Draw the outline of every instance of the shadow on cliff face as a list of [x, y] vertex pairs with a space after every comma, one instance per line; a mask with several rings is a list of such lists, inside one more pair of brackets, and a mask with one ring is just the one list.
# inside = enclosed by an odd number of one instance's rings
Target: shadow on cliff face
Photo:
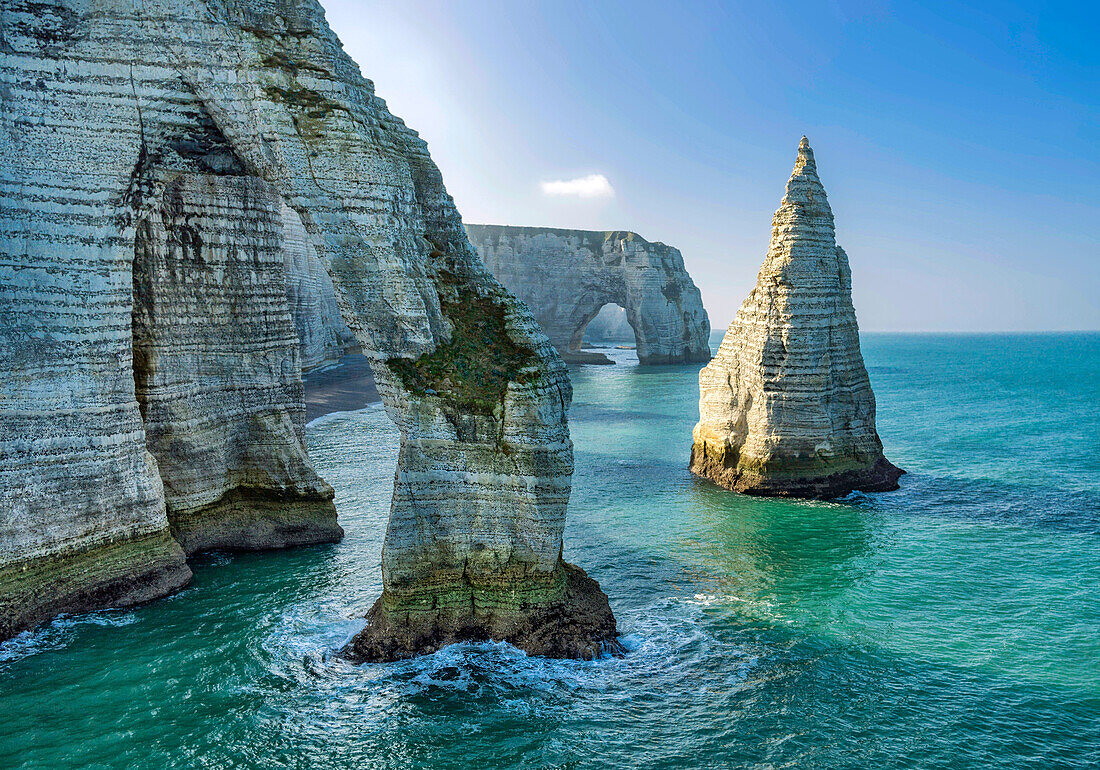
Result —
[[280, 196], [270, 184], [239, 172], [217, 176], [191, 173], [169, 174], [159, 158], [143, 168], [143, 181], [155, 189], [163, 177], [169, 179], [137, 223], [133, 249], [131, 330], [134, 390], [143, 422], [146, 450], [156, 458], [171, 532], [187, 554], [213, 549], [260, 550], [338, 541], [343, 533], [337, 522], [332, 489], [315, 473], [303, 442], [303, 407], [299, 342], [288, 306]]

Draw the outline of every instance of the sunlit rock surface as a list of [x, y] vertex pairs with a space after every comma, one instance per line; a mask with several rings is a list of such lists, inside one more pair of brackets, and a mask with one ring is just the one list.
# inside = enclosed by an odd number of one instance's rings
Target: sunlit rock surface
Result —
[[836, 243], [833, 216], [807, 140], [803, 137], [782, 204], [774, 216], [770, 246], [756, 285], [737, 313], [712, 361], [700, 372], [700, 420], [694, 430], [691, 471], [730, 489], [753, 494], [828, 498], [855, 491], [886, 491], [898, 488], [897, 479], [903, 472], [885, 459], [875, 425], [875, 401], [860, 350], [857, 323], [851, 296], [851, 275], [846, 254]]
[[[162, 227], [166, 211], [180, 220], [151, 239], [198, 263], [219, 242], [223, 270], [252, 257], [259, 284], [271, 252], [203, 229], [232, 226], [236, 214], [211, 217], [201, 196], [174, 200], [172, 190], [219, 177], [240, 178], [211, 184], [258, 225], [285, 230], [284, 211], [267, 203], [275, 195], [295, 212], [331, 279], [342, 316], [369, 357], [385, 407], [403, 434], [383, 561], [384, 593], [349, 652], [359, 658], [399, 658], [463, 638], [505, 638], [534, 653], [591, 656], [614, 638], [614, 620], [602, 591], [560, 557], [573, 454], [565, 417], [571, 394], [565, 367], [530, 315], [484, 270], [421, 139], [388, 111], [326, 25], [320, 5], [308, 0], [260, 0], [256, 2], [14, 0], [2, 12], [0, 159], [0, 428], [0, 632], [6, 635], [60, 611], [133, 602], [170, 591], [188, 579], [182, 551], [170, 536], [165, 497], [205, 506], [209, 478], [186, 462], [158, 469], [157, 451], [178, 460], [225, 436], [188, 430], [189, 447], [160, 446], [143, 422], [134, 382], [150, 365], [134, 355], [135, 263], [145, 227]], [[238, 491], [252, 501], [271, 501], [273, 488], [324, 497], [325, 487], [306, 472], [290, 436], [297, 433], [293, 356], [287, 355], [289, 306], [256, 308], [250, 294], [229, 315], [265, 320], [254, 338], [224, 352], [247, 360], [225, 398], [240, 398], [240, 418], [261, 423], [256, 441], [275, 443], [255, 468], [235, 433], [213, 477], [243, 473]], [[174, 356], [209, 356], [231, 323], [213, 312], [181, 316], [172, 331], [194, 348], [174, 347]], [[156, 285], [205, 297], [211, 275], [182, 264]], [[184, 391], [186, 410], [214, 408]], [[176, 385], [174, 373], [155, 383], [162, 397]], [[254, 411], [252, 395], [274, 408]], [[207, 414], [183, 416], [205, 426]]]
[[699, 291], [687, 273], [680, 251], [661, 243], [652, 243], [629, 231], [599, 232], [489, 225], [466, 225], [471, 240], [492, 273], [520, 299], [526, 302], [560, 354], [583, 361], [580, 351], [585, 329], [605, 304], [612, 303], [624, 308], [636, 339], [639, 361], [644, 364], [703, 362], [710, 359], [709, 339], [710, 325]]

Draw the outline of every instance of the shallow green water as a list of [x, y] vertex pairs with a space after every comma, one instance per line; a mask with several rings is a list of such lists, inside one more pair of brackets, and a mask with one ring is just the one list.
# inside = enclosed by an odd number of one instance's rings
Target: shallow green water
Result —
[[608, 592], [630, 655], [587, 663], [529, 659], [505, 645], [456, 646], [416, 661], [356, 668], [327, 655], [362, 625], [357, 619], [379, 592], [379, 557], [395, 457], [395, 432], [379, 408], [325, 418], [309, 427], [311, 454], [334, 488], [347, 539], [340, 545], [272, 554], [202, 557], [190, 589], [139, 609], [68, 618], [0, 646], [0, 767], [779, 767], [1096, 767], [1100, 758], [1100, 335], [865, 335], [864, 351], [879, 402], [879, 425], [889, 458], [909, 471], [899, 492], [826, 503], [783, 502], [734, 496], [690, 477], [685, 466], [696, 409], [696, 367], [637, 369], [631, 352], [613, 351], [623, 365], [574, 370], [575, 398], [571, 418], [577, 464], [565, 557], [585, 567]]

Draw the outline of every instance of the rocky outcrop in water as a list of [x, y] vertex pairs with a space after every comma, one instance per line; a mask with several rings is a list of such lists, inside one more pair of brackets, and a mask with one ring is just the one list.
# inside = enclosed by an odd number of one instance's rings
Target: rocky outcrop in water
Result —
[[773, 220], [771, 243], [755, 287], [739, 310], [713, 360], [700, 372], [700, 419], [695, 429], [690, 470], [727, 488], [752, 494], [829, 498], [859, 490], [871, 492], [897, 489], [901, 471], [885, 459], [875, 425], [875, 401], [860, 350], [857, 323], [851, 296], [851, 275], [846, 254], [836, 243], [833, 216], [807, 140], [803, 137], [784, 199]]
[[179, 587], [189, 577], [182, 550], [170, 534], [171, 518], [183, 512], [197, 538], [257, 548], [304, 540], [302, 528], [335, 536], [327, 487], [310, 468], [300, 445], [300, 376], [285, 275], [286, 205], [295, 212], [331, 279], [342, 316], [368, 355], [386, 410], [401, 429], [402, 441], [383, 556], [384, 593], [350, 652], [361, 658], [399, 658], [465, 638], [498, 637], [546, 654], [589, 656], [614, 637], [614, 619], [599, 586], [560, 558], [573, 455], [565, 418], [571, 392], [565, 367], [530, 315], [481, 265], [422, 140], [387, 110], [326, 25], [319, 4], [310, 0], [133, 3], [128, 0], [13, 0], [0, 11], [0, 318], [0, 636], [31, 626], [52, 614], [144, 600]]
[[585, 362], [580, 350], [585, 329], [605, 304], [614, 303], [624, 308], [636, 339], [639, 361], [644, 364], [685, 363], [710, 360], [709, 321], [699, 292], [687, 272], [679, 251], [662, 243], [652, 243], [631, 232], [598, 232], [488, 225], [467, 225], [466, 230], [486, 265], [503, 284], [528, 305], [553, 344], [564, 357]]

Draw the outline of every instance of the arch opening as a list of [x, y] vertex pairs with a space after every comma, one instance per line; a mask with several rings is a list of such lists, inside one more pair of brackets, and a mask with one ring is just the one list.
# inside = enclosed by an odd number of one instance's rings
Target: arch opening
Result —
[[[557, 346], [559, 353], [567, 363], [603, 365], [612, 365], [616, 362], [604, 353], [591, 349], [595, 347], [607, 347], [607, 342], [594, 343], [586, 341], [586, 335], [594, 322], [593, 336], [604, 324], [601, 315], [607, 307], [607, 315], [613, 318], [615, 313], [621, 313], [629, 319], [630, 314], [622, 305], [615, 301], [608, 301], [605, 295], [594, 297], [590, 296], [582, 297], [575, 303], [571, 316], [573, 320], [562, 325], [560, 333], [566, 344]], [[628, 326], [631, 330], [625, 338], [637, 340], [637, 335], [633, 330], [633, 323], [628, 322]]]
[[580, 350], [611, 346], [628, 346], [636, 349], [638, 342], [638, 336], [626, 308], [615, 302], [608, 302], [600, 307], [593, 316], [576, 330], [571, 341], [571, 350]]

